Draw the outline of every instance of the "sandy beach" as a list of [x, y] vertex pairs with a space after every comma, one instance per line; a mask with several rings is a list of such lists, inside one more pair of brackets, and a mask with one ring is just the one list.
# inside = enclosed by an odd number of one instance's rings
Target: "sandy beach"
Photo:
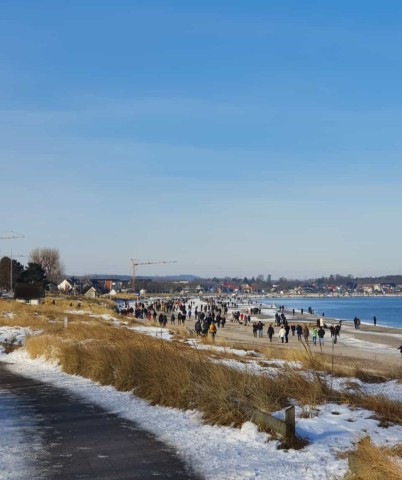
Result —
[[[353, 321], [342, 321], [341, 331], [336, 344], [332, 342], [329, 327], [340, 322], [335, 319], [324, 316], [325, 330], [324, 344], [321, 353], [337, 357], [337, 363], [342, 364], [343, 358], [345, 363], [357, 365], [361, 362], [361, 366], [375, 370], [386, 370], [390, 368], [402, 368], [402, 357], [398, 348], [402, 343], [402, 329], [362, 323], [359, 329], [355, 329]], [[288, 343], [282, 343], [278, 337], [279, 327], [275, 326], [275, 309], [270, 307], [262, 308], [261, 314], [251, 315], [251, 323], [245, 324], [230, 321], [232, 311], [248, 312], [248, 308], [256, 306], [251, 304], [240, 304], [235, 308], [229, 308], [225, 327], [218, 328], [216, 339], [217, 344], [222, 343], [236, 346], [259, 347], [271, 347], [283, 349], [298, 348], [303, 348], [301, 343], [297, 339], [297, 335], [293, 336], [290, 331]], [[285, 310], [285, 314], [290, 325], [295, 324], [301, 324], [316, 325], [319, 316], [312, 314], [296, 312], [294, 316], [291, 310]], [[263, 338], [254, 338], [252, 324], [260, 319], [264, 325]], [[271, 344], [267, 335], [267, 329], [270, 324], [274, 325], [275, 333]], [[193, 332], [195, 320], [194, 316], [186, 320], [185, 327]], [[313, 351], [321, 352], [319, 345], [314, 346], [310, 336], [309, 345]], [[138, 320], [145, 325], [149, 325], [148, 320]], [[173, 327], [168, 323], [169, 328]]]
[[[398, 349], [402, 342], [402, 329], [362, 324], [359, 329], [355, 329], [353, 322], [343, 321], [340, 336], [334, 346], [331, 338], [329, 328], [325, 329], [326, 333], [324, 339], [323, 353], [331, 354], [351, 360], [358, 360], [365, 361], [364, 365], [393, 366], [402, 368], [402, 356]], [[227, 322], [224, 328], [218, 330], [217, 339], [238, 344], [274, 346], [280, 348], [296, 347], [300, 343], [295, 336], [289, 335], [289, 343], [282, 344], [278, 337], [279, 327], [275, 327], [275, 335], [271, 344], [267, 335], [267, 328], [270, 323], [274, 325], [273, 310], [263, 309], [261, 315], [252, 315], [250, 324], [246, 326], [242, 324]], [[292, 315], [291, 311], [285, 311], [289, 323], [315, 325], [319, 316], [307, 314], [302, 315], [298, 314]], [[264, 324], [264, 336], [260, 338], [254, 338], [252, 330], [252, 323], [260, 319]], [[327, 327], [338, 324], [338, 320], [325, 317], [324, 321]], [[310, 338], [311, 349], [319, 351], [320, 346], [314, 346]], [[239, 311], [246, 307], [239, 306]]]

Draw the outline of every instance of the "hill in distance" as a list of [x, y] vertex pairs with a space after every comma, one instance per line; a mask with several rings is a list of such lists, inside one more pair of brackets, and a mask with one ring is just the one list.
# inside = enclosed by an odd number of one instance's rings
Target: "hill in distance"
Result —
[[[195, 281], [202, 278], [201, 277], [189, 274], [182, 274], [178, 275], [155, 276], [151, 275], [139, 275], [135, 278], [142, 279], [153, 279], [161, 281]], [[131, 275], [101, 274], [90, 274], [84, 276], [96, 280], [114, 280], [127, 281], [131, 280], [132, 276]]]

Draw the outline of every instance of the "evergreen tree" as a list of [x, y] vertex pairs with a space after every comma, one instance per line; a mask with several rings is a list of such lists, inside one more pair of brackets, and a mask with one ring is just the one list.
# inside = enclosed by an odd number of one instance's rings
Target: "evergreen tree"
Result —
[[21, 273], [20, 277], [20, 281], [24, 283], [39, 285], [45, 286], [46, 280], [46, 275], [45, 271], [41, 265], [37, 263], [29, 262], [27, 268]]
[[[0, 261], [0, 288], [6, 290], [14, 288], [15, 282], [19, 280], [21, 274], [24, 269], [23, 265], [17, 261], [13, 259], [11, 264], [11, 259], [8, 257], [3, 257]], [[11, 281], [11, 275], [12, 277], [12, 285], [10, 285]]]

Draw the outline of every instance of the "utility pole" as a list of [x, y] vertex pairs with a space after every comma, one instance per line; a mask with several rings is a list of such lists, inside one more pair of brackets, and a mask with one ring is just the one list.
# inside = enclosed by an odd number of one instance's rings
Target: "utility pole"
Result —
[[[11, 240], [24, 238], [26, 237], [22, 234], [17, 233], [15, 232], [11, 231], [1, 236], [0, 235], [0, 240]], [[10, 292], [12, 292], [12, 249], [11, 247], [10, 266]]]
[[149, 261], [151, 260], [141, 262], [134, 259], [131, 259], [132, 267], [132, 287], [135, 293], [136, 272], [136, 267], [140, 265], [163, 264], [172, 263], [177, 263], [177, 261]]

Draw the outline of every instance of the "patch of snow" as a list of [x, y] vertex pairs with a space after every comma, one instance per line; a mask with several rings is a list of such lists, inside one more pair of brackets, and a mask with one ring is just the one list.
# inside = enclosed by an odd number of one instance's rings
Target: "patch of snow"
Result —
[[4, 389], [0, 388], [0, 419], [1, 429], [0, 444], [1, 448], [0, 463], [0, 477], [4, 480], [24, 480], [28, 478], [40, 478], [35, 476], [35, 459], [41, 452], [45, 451], [43, 440], [39, 428], [30, 412], [26, 411], [26, 407], [21, 399]]
[[40, 330], [33, 330], [29, 328], [18, 327], [2, 326], [0, 329], [0, 343], [14, 344], [19, 345], [23, 345], [25, 342], [25, 337], [28, 335], [32, 336], [33, 335], [37, 335], [43, 332]]
[[31, 360], [24, 351], [18, 350], [8, 356], [7, 360], [14, 371], [56, 385], [127, 419], [138, 423], [145, 429], [153, 433], [161, 440], [170, 445], [207, 480], [253, 480], [270, 478], [273, 473], [277, 480], [325, 480], [335, 475], [342, 476], [347, 472], [347, 460], [337, 458], [337, 453], [351, 449], [362, 436], [369, 434], [376, 444], [391, 446], [399, 442], [402, 437], [402, 426], [394, 426], [384, 429], [379, 427], [379, 422], [371, 418], [372, 412], [360, 409], [352, 409], [345, 405], [329, 404], [320, 406], [315, 417], [309, 418], [300, 418], [301, 409], [297, 407], [297, 434], [308, 439], [311, 443], [302, 450], [277, 450], [278, 442], [270, 438], [267, 434], [259, 432], [256, 426], [247, 421], [240, 429], [202, 424], [201, 414], [194, 411], [181, 411], [173, 408], [155, 407], [127, 392], [118, 392], [113, 387], [101, 386], [89, 380], [76, 376], [70, 376], [62, 372], [58, 366], [47, 363], [42, 359]]
[[169, 341], [173, 338], [173, 335], [168, 329], [164, 328], [153, 327], [141, 326], [133, 326], [129, 327], [126, 327], [130, 330], [131, 330], [156, 338]]
[[214, 351], [231, 354], [239, 356], [252, 356], [256, 357], [261, 355], [253, 350], [247, 350], [235, 349], [227, 347], [214, 345], [204, 344], [195, 339], [189, 339], [186, 343], [195, 348], [201, 350], [209, 350]]

